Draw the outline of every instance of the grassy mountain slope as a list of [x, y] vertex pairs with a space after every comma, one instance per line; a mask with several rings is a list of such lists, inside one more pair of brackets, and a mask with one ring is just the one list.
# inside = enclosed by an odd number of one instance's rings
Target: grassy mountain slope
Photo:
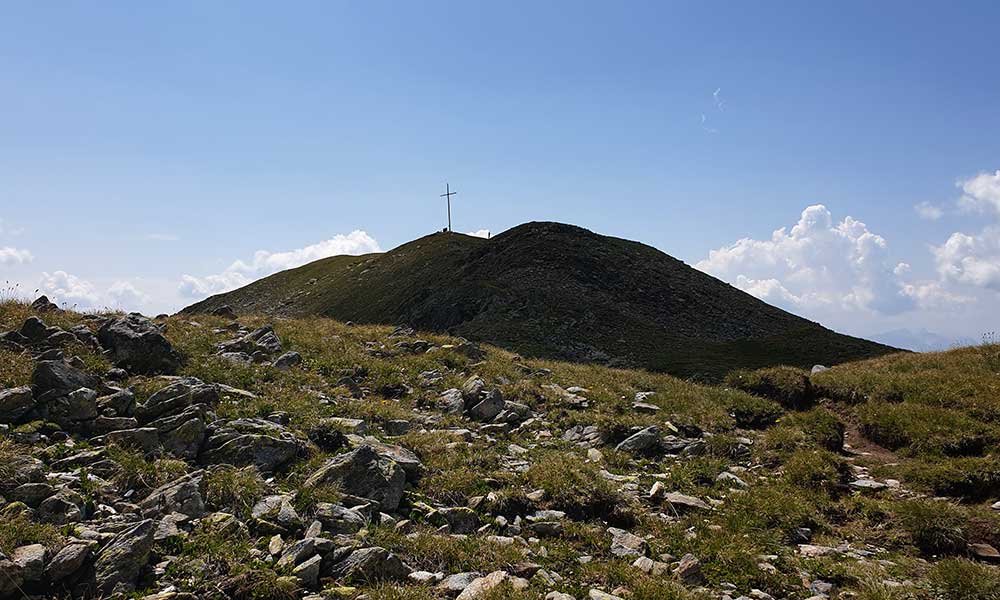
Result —
[[185, 309], [183, 313], [207, 312], [227, 304], [240, 314], [319, 315], [362, 323], [407, 324], [421, 329], [450, 333], [508, 348], [526, 355], [642, 367], [684, 376], [700, 375], [716, 379], [732, 368], [787, 364], [801, 366], [832, 364], [890, 353], [892, 348], [834, 332], [769, 305], [649, 246], [556, 223], [527, 223], [488, 240], [457, 234], [434, 234], [403, 245], [387, 253], [353, 257], [333, 257], [267, 277], [238, 290], [213, 297]]
[[[276, 472], [261, 476], [253, 466], [216, 465], [208, 470], [201, 492], [209, 515], [180, 523], [176, 535], [155, 542], [137, 582], [137, 599], [174, 585], [180, 594], [265, 600], [296, 599], [321, 591], [321, 597], [378, 600], [427, 600], [453, 596], [410, 578], [382, 581], [337, 576], [324, 568], [318, 582], [302, 583], [272, 549], [277, 530], [282, 548], [296, 547], [323, 504], [347, 502], [341, 489], [311, 489], [306, 479], [329, 460], [350, 450], [312, 444], [359, 426], [343, 419], [362, 419], [370, 437], [412, 451], [424, 465], [421, 478], [408, 482], [399, 509], [340, 536], [323, 530], [338, 548], [386, 548], [412, 569], [444, 574], [501, 572], [521, 577], [478, 597], [484, 600], [537, 600], [556, 590], [577, 599], [601, 597], [594, 589], [632, 600], [703, 600], [766, 593], [778, 598], [830, 597], [863, 600], [997, 600], [1000, 568], [976, 557], [985, 545], [1000, 546], [1000, 515], [989, 506], [999, 498], [1000, 345], [923, 355], [903, 354], [843, 365], [813, 376], [790, 368], [734, 373], [726, 386], [702, 386], [663, 374], [519, 357], [493, 346], [470, 358], [453, 338], [432, 334], [396, 335], [390, 326], [351, 326], [325, 318], [270, 319], [259, 315], [239, 318], [245, 329], [272, 324], [284, 351], [300, 352], [303, 362], [290, 370], [229, 361], [216, 351], [235, 334], [230, 321], [217, 317], [180, 315], [160, 321], [167, 338], [186, 360], [179, 374], [247, 391], [216, 399], [205, 417], [212, 429], [229, 420], [279, 422], [304, 443], [304, 453]], [[117, 532], [137, 518], [129, 504], [142, 502], [158, 486], [205, 467], [193, 459], [139, 450], [83, 434], [63, 435], [55, 424], [35, 421], [0, 426], [0, 470], [29, 456], [39, 461], [62, 497], [121, 508], [117, 514], [91, 510], [68, 526], [37, 519], [21, 502], [0, 499], [0, 551], [8, 555], [29, 544], [44, 543], [51, 555], [83, 531]], [[442, 410], [442, 392], [462, 386], [474, 375], [510, 402], [528, 407], [531, 418], [516, 424], [487, 423]], [[0, 389], [31, 384], [35, 361], [31, 353], [0, 346]], [[251, 507], [271, 494], [287, 494], [302, 521], [281, 529], [252, 517]], [[684, 450], [630, 452], [619, 445], [635, 431], [654, 425]], [[62, 350], [97, 377], [111, 367], [103, 353], [71, 341]], [[171, 382], [161, 377], [132, 375], [121, 381], [142, 405]], [[0, 332], [16, 328], [32, 313], [24, 304], [0, 303]], [[69, 312], [39, 314], [50, 326], [96, 328], [93, 318]], [[646, 563], [616, 547], [613, 527], [630, 533]], [[473, 515], [475, 525], [463, 535], [452, 535], [445, 514]], [[658, 486], [703, 502], [694, 508], [649, 492]], [[587, 445], [568, 435], [590, 425], [600, 434]], [[589, 404], [569, 403], [566, 390], [573, 385]], [[77, 463], [91, 454], [102, 460], [89, 467]], [[548, 526], [531, 530], [538, 514]], [[632, 405], [640, 392], [644, 407]]]

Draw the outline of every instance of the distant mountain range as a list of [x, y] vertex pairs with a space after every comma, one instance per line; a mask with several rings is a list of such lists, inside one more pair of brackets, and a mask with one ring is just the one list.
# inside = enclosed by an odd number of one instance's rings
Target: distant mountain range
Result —
[[786, 364], [809, 367], [816, 363], [829, 365], [898, 351], [891, 346], [843, 335], [770, 305], [647, 245], [600, 235], [575, 226], [548, 222], [531, 222], [486, 239], [454, 233], [437, 233], [412, 241], [386, 253], [331, 257], [266, 277], [240, 289], [212, 297], [184, 309], [183, 313], [204, 313], [228, 306], [239, 314], [255, 313], [292, 316], [317, 315], [363, 323], [406, 324], [422, 330], [445, 332], [511, 349], [524, 355], [643, 368], [684, 376], [717, 379], [733, 368]]
[[974, 340], [970, 338], [952, 337], [942, 335], [923, 329], [896, 329], [871, 336], [875, 340], [888, 345], [919, 352], [927, 352], [948, 350], [960, 346], [966, 346], [976, 344], [980, 340]]

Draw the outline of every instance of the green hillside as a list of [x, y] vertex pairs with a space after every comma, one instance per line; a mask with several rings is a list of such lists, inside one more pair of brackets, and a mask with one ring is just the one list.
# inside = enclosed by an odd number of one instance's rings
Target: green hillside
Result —
[[769, 305], [649, 246], [556, 223], [527, 223], [488, 240], [459, 234], [439, 233], [415, 240], [384, 254], [332, 257], [270, 276], [237, 290], [210, 298], [184, 309], [185, 314], [204, 313], [227, 305], [240, 314], [295, 316], [317, 315], [361, 323], [403, 325], [460, 336], [501, 346], [529, 356], [633, 367], [716, 380], [732, 368], [784, 364], [807, 367], [873, 357], [896, 351], [890, 347], [843, 335]]
[[[0, 597], [294, 600], [722, 600], [726, 599], [996, 600], [1000, 582], [1000, 502], [1000, 345], [923, 355], [901, 354], [839, 366], [815, 375], [789, 367], [731, 373], [723, 386], [702, 385], [646, 371], [534, 359], [440, 335], [310, 318], [174, 316], [151, 323], [139, 317], [31, 310], [26, 304], [1, 302], [0, 361]], [[136, 366], [127, 350], [179, 359], [148, 373], [149, 365]]]

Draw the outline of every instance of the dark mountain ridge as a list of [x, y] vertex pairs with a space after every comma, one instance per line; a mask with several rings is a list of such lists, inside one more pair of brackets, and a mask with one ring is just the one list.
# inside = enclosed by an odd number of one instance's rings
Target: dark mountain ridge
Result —
[[534, 221], [514, 228], [488, 240], [454, 233], [434, 233], [382, 254], [331, 257], [266, 277], [240, 289], [212, 297], [184, 309], [184, 313], [210, 312], [228, 304], [238, 315], [255, 313], [288, 316], [318, 315], [363, 323], [408, 324], [422, 330], [446, 332], [506, 347], [529, 356], [640, 367], [685, 376], [699, 375], [714, 379], [735, 368], [786, 364], [807, 367], [817, 363], [832, 364], [891, 353], [895, 348], [840, 334], [767, 304], [656, 249], [637, 242], [600, 235], [572, 225]]

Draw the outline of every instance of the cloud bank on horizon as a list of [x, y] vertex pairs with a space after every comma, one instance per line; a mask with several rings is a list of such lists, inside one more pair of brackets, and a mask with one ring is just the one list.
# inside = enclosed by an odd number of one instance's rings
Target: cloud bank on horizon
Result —
[[[985, 310], [995, 302], [1000, 291], [1000, 174], [1000, 169], [994, 173], [982, 173], [957, 183], [963, 194], [954, 204], [954, 211], [986, 216], [987, 222], [978, 232], [954, 232], [940, 245], [928, 245], [936, 269], [932, 276], [919, 278], [914, 276], [909, 262], [893, 259], [888, 240], [851, 215], [835, 222], [833, 213], [823, 204], [807, 206], [791, 229], [779, 228], [766, 240], [745, 238], [712, 251], [695, 266], [765, 301], [823, 323], [843, 322], [852, 315], [887, 317], [924, 312], [951, 315], [958, 319], [972, 307]], [[919, 215], [930, 220], [940, 219], [947, 213], [945, 209], [922, 201], [914, 207]]]
[[[917, 276], [908, 262], [892, 253], [891, 241], [851, 215], [839, 216], [824, 204], [808, 205], [791, 225], [777, 228], [768, 239], [744, 238], [712, 250], [694, 266], [765, 301], [833, 327], [843, 327], [857, 316], [894, 330], [901, 323], [913, 323], [915, 330], [926, 326], [922, 319], [933, 315], [946, 322], [982, 316], [996, 303], [1000, 289], [1000, 171], [982, 173], [956, 183], [962, 194], [945, 207], [922, 202], [913, 207], [922, 217], [937, 220], [953, 214], [973, 215], [981, 225], [978, 230], [952, 232], [941, 244], [927, 243], [934, 271]], [[41, 271], [36, 288], [58, 303], [84, 310], [107, 308], [153, 312], [178, 309], [188, 303], [241, 287], [268, 275], [334, 255], [355, 255], [383, 251], [378, 241], [366, 231], [356, 230], [294, 249], [280, 251], [258, 250], [250, 258], [236, 259], [222, 272], [196, 275], [183, 273], [174, 281], [148, 281], [138, 277], [92, 281], [59, 269]], [[26, 248], [0, 245], [0, 266], [32, 264], [36, 257]], [[467, 234], [488, 238], [489, 230], [481, 229]], [[21, 295], [34, 286], [22, 285]]]
[[355, 230], [348, 234], [339, 234], [329, 239], [294, 250], [279, 252], [272, 252], [265, 250], [257, 250], [250, 261], [237, 260], [221, 273], [200, 277], [183, 274], [178, 288], [181, 294], [188, 298], [199, 300], [211, 295], [222, 293], [247, 285], [253, 281], [280, 271], [301, 266], [319, 259], [340, 255], [358, 255], [381, 251], [378, 242], [365, 231]]

